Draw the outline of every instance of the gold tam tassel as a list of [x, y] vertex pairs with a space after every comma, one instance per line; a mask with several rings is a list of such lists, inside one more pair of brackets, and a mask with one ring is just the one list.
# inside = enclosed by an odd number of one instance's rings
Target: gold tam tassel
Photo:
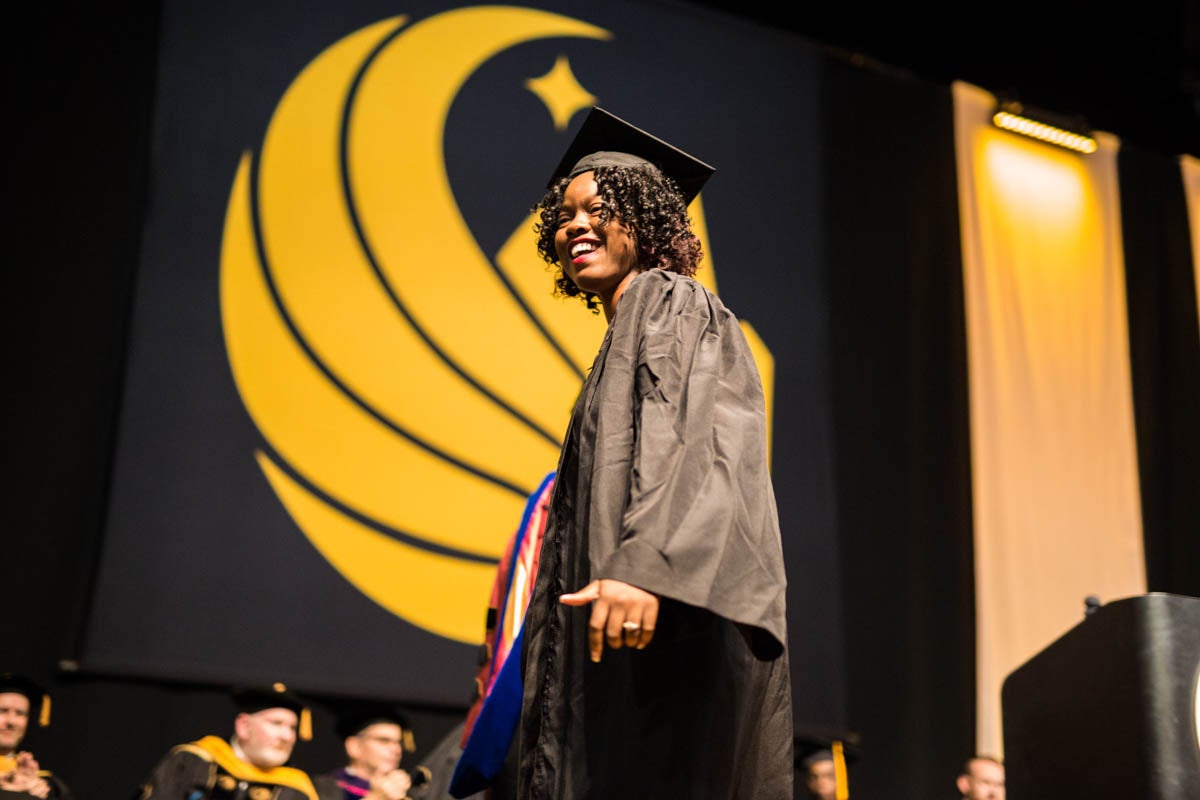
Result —
[[835, 771], [836, 793], [836, 800], [848, 800], [849, 796], [848, 781], [848, 777], [845, 760], [843, 743], [839, 741], [835, 741], [832, 745], [832, 749]]
[[312, 725], [310, 709], [306, 707], [301, 709], [298, 734], [300, 739], [304, 741], [310, 741], [312, 738]]

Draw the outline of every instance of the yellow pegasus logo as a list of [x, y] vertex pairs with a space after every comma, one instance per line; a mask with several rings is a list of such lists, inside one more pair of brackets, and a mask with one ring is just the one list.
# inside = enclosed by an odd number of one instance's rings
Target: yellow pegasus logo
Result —
[[[551, 296], [551, 277], [534, 251], [531, 215], [492, 259], [481, 252], [456, 204], [445, 172], [442, 145], [444, 120], [460, 87], [483, 62], [507, 47], [545, 37], [611, 38], [603, 29], [549, 12], [509, 6], [479, 6], [447, 11], [410, 25], [401, 16], [377, 22], [338, 41], [309, 64], [289, 87], [273, 114], [257, 160], [249, 151], [240, 161], [229, 199], [221, 255], [220, 300], [229, 361], [242, 401], [270, 450], [255, 452], [259, 466], [298, 527], [331, 565], [360, 591], [399, 617], [442, 637], [476, 644], [498, 559], [528, 495], [555, 462], [575, 396], [604, 334], [604, 320]], [[562, 125], [591, 100], [561, 58], [544, 77], [526, 82]], [[747, 328], [769, 394], [770, 355]], [[706, 239], [699, 202], [692, 208], [702, 239]]]

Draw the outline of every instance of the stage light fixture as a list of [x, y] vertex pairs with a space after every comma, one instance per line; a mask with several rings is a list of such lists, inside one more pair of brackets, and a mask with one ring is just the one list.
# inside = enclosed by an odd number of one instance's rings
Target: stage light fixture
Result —
[[993, 124], [1000, 128], [1054, 145], [1088, 155], [1096, 151], [1097, 145], [1089, 127], [1082, 118], [1063, 115], [1030, 106], [1012, 98], [999, 98], [992, 118]]

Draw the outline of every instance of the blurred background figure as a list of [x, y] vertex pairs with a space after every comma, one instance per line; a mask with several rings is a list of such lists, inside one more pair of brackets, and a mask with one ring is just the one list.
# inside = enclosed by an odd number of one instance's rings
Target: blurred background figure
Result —
[[965, 763], [956, 783], [963, 800], [1005, 800], [1006, 795], [1005, 784], [1005, 767], [999, 759], [989, 755], [980, 754], [968, 759]]
[[44, 800], [70, 800], [72, 795], [65, 782], [47, 770], [43, 770], [32, 752], [19, 748], [25, 738], [31, 718], [36, 719], [39, 727], [48, 727], [50, 720], [50, 697], [38, 684], [28, 677], [7, 672], [0, 674], [0, 797], [6, 799], [40, 798]]
[[796, 770], [795, 793], [796, 800], [846, 800], [850, 797], [847, 765], [857, 759], [857, 735], [833, 736], [801, 733], [796, 736], [794, 753]]
[[399, 767], [404, 754], [415, 750], [415, 740], [412, 728], [405, 714], [394, 705], [374, 702], [345, 702], [337, 714], [337, 733], [343, 739], [347, 761], [344, 766], [313, 779], [321, 800], [402, 800], [408, 797], [425, 797], [417, 787], [428, 784], [431, 774], [426, 767], [418, 767], [411, 773]]
[[233, 734], [228, 740], [212, 735], [173, 747], [153, 769], [136, 796], [143, 800], [214, 800], [218, 798], [269, 798], [273, 800], [318, 800], [317, 792], [307, 772], [287, 766], [298, 737], [307, 740], [311, 738], [310, 714], [305, 702], [280, 682], [267, 687], [238, 687], [231, 692], [237, 711], [233, 721]]
[[836, 772], [832, 753], [828, 750], [820, 750], [808, 756], [802, 760], [804, 786], [810, 797], [816, 800], [837, 800], [837, 793]]

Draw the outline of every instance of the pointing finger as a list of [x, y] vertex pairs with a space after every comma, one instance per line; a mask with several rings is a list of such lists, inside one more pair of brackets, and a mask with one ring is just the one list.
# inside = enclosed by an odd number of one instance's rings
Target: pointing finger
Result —
[[600, 594], [598, 581], [593, 581], [583, 588], [576, 592], [563, 594], [559, 598], [559, 602], [567, 605], [576, 606], [581, 606], [598, 599]]

